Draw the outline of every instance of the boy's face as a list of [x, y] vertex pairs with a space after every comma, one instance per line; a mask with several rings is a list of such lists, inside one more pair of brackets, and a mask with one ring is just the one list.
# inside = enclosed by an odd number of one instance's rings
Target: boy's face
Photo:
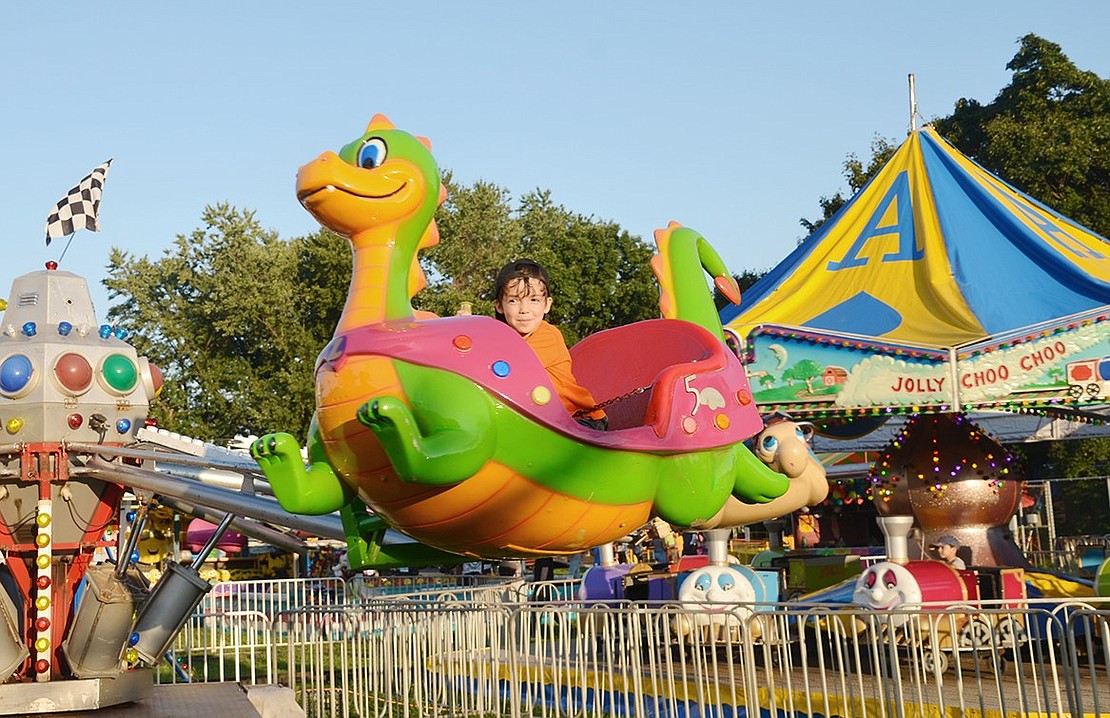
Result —
[[513, 279], [506, 286], [502, 296], [497, 299], [495, 306], [497, 312], [504, 315], [506, 322], [522, 336], [530, 335], [537, 329], [552, 306], [552, 299], [547, 293], [542, 282], [533, 278]]

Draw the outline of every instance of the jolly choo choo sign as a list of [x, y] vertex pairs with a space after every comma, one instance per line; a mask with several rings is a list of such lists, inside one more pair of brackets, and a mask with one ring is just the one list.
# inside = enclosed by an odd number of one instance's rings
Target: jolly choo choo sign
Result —
[[770, 405], [789, 409], [791, 404], [802, 403], [816, 409], [823, 403], [828, 409], [930, 405], [968, 406], [978, 404], [993, 404], [1034, 395], [1039, 400], [1056, 395], [1078, 401], [1106, 402], [1110, 396], [1110, 322], [1087, 320], [1045, 328], [1002, 340], [948, 350], [897, 348], [869, 342], [763, 328], [771, 336], [759, 336], [755, 331], [749, 338], [751, 361], [748, 368], [756, 400], [765, 409]]

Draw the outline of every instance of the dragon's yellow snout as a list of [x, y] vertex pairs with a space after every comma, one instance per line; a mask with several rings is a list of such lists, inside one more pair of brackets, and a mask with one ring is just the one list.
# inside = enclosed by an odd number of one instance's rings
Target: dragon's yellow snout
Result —
[[301, 167], [297, 174], [296, 195], [304, 207], [323, 225], [341, 235], [348, 236], [372, 226], [401, 219], [419, 207], [425, 192], [425, 181], [414, 165], [402, 160], [391, 161], [371, 170], [361, 168], [350, 164], [333, 152], [328, 151]]

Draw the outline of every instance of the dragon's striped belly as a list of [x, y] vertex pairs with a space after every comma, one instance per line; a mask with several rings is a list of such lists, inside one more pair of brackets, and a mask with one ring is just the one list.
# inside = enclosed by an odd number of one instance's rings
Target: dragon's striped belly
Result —
[[317, 419], [329, 462], [343, 479], [358, 490], [361, 499], [396, 528], [429, 545], [451, 551], [489, 556], [570, 553], [617, 539], [649, 520], [651, 501], [612, 505], [577, 499], [537, 483], [499, 463], [491, 461], [474, 476], [453, 486], [437, 487], [405, 483], [397, 477], [375, 435], [356, 419], [360, 405], [377, 396], [389, 395], [406, 398], [391, 360], [377, 355], [349, 356], [337, 371], [322, 366], [317, 375]]
[[503, 465], [491, 461], [473, 477], [455, 486], [439, 488], [407, 502], [381, 508], [394, 525], [422, 541], [452, 551], [490, 556], [560, 554], [577, 552], [602, 543], [612, 542], [646, 522], [650, 515], [651, 501], [622, 505], [603, 504], [573, 497], [539, 484]]

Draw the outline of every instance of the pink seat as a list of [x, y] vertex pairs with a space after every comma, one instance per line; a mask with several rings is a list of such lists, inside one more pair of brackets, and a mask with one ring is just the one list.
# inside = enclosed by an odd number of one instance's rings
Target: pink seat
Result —
[[709, 363], [720, 367], [728, 350], [722, 342], [702, 327], [686, 321], [657, 318], [594, 333], [571, 348], [574, 374], [579, 383], [590, 390], [597, 402], [601, 403], [644, 387], [650, 388], [605, 406], [611, 431], [647, 425], [655, 426], [657, 435], [663, 436], [670, 416], [671, 385], [683, 376], [705, 370], [706, 365], [697, 366], [716, 355], [722, 361]]

